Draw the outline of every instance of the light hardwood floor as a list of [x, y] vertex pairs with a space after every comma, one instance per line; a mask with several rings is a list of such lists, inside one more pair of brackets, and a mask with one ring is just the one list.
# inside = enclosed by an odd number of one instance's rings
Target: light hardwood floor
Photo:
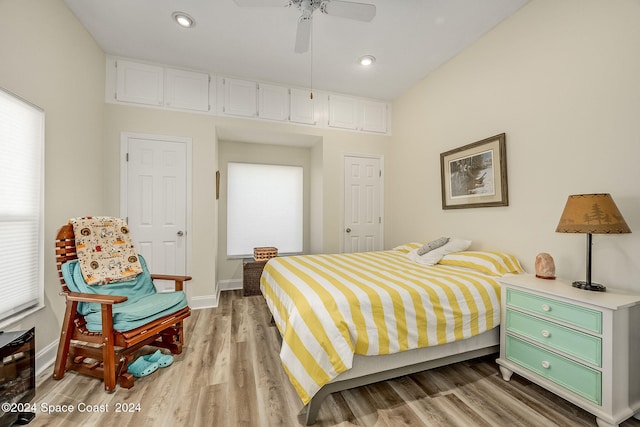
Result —
[[[279, 342], [276, 328], [270, 325], [270, 314], [261, 296], [242, 298], [240, 291], [229, 291], [222, 294], [219, 308], [194, 311], [186, 321], [186, 347], [170, 367], [161, 369], [147, 377], [137, 379], [134, 387], [129, 390], [119, 388], [112, 394], [105, 393], [99, 380], [68, 372], [60, 382], [50, 379], [52, 367], [39, 377], [35, 402], [38, 412], [31, 426], [224, 426], [295, 426], [303, 424], [305, 410], [283, 372], [278, 356]], [[333, 394], [323, 401], [316, 426], [439, 426], [489, 427], [502, 426], [595, 426], [595, 417], [516, 375], [508, 382], [502, 381], [495, 361], [496, 355], [452, 365], [396, 379]], [[44, 405], [69, 405], [75, 409], [73, 413], [62, 412], [62, 407], [53, 407], [51, 414], [42, 411]], [[640, 427], [640, 421], [629, 419], [620, 425], [624, 427]], [[82, 407], [96, 405], [98, 412], [80, 412]], [[132, 406], [135, 412], [115, 412]], [[150, 353], [156, 350], [148, 347], [143, 353]]]

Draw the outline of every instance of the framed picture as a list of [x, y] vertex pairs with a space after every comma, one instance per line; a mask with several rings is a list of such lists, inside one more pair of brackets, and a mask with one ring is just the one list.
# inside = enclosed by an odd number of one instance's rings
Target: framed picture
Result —
[[508, 206], [507, 168], [506, 151], [506, 135], [502, 133], [440, 154], [441, 174], [442, 208], [451, 209], [502, 206]]
[[218, 200], [220, 195], [220, 170], [216, 171], [216, 181], [215, 186], [216, 184], [216, 200]]

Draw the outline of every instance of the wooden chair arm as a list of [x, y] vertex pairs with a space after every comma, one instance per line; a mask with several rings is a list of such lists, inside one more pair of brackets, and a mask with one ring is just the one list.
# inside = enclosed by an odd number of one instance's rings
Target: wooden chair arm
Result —
[[151, 274], [151, 280], [167, 280], [175, 282], [175, 291], [182, 291], [185, 280], [186, 281], [192, 280], [192, 276], [171, 275], [155, 274]]
[[164, 280], [183, 281], [188, 281], [192, 279], [192, 277], [191, 276], [171, 275], [155, 274], [151, 274], [152, 281], [153, 280]]
[[129, 298], [125, 296], [102, 295], [98, 294], [79, 293], [71, 292], [64, 292], [60, 294], [65, 296], [67, 300], [72, 301], [93, 303], [106, 304], [111, 305], [121, 303], [127, 300]]

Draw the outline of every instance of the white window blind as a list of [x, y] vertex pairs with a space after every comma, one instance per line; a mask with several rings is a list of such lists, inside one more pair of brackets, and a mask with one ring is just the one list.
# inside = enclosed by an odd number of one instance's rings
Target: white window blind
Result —
[[43, 234], [44, 126], [44, 112], [39, 108], [5, 91], [0, 88], [0, 152], [2, 161], [0, 171], [0, 322], [31, 307], [35, 307], [43, 302]]
[[229, 162], [228, 166], [227, 193], [227, 256], [236, 257], [252, 255], [254, 247], [269, 246], [278, 248], [278, 253], [301, 253], [303, 249], [303, 168], [298, 166], [288, 166]]

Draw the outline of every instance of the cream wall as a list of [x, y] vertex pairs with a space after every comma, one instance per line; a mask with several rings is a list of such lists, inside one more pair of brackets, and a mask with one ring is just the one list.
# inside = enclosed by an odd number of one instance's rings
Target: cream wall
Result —
[[[391, 148], [391, 136], [292, 125], [267, 121], [249, 120], [215, 116], [214, 121], [217, 127], [241, 127], [248, 130], [252, 134], [263, 134], [266, 140], [274, 140], [273, 135], [284, 136], [288, 145], [299, 135], [306, 148], [292, 146], [270, 147], [268, 154], [262, 151], [246, 154], [245, 161], [254, 161], [262, 157], [268, 162], [277, 162], [279, 157], [288, 159], [286, 163], [303, 156], [309, 168], [309, 175], [305, 174], [305, 179], [309, 178], [309, 231], [305, 230], [305, 252], [318, 253], [342, 252], [343, 228], [344, 179], [343, 160], [345, 154], [378, 155], [384, 157]], [[237, 261], [227, 262], [225, 254], [226, 246], [225, 230], [220, 230], [219, 241], [219, 256], [220, 268], [218, 277], [220, 281], [239, 280], [240, 263]], [[220, 164], [223, 180], [221, 192], [224, 192], [224, 162], [223, 157], [228, 155], [220, 153]], [[231, 151], [232, 142], [226, 141], [220, 145]], [[222, 200], [219, 207], [221, 217], [226, 207]], [[309, 147], [307, 142], [317, 138], [317, 143]], [[219, 226], [224, 227], [225, 223], [221, 221]], [[234, 148], [234, 152], [244, 148]]]
[[186, 272], [194, 278], [187, 285], [187, 292], [193, 307], [204, 306], [216, 303], [211, 296], [216, 296], [216, 268], [218, 211], [215, 196], [215, 173], [218, 167], [217, 154], [217, 137], [213, 119], [208, 115], [186, 113], [139, 107], [109, 104], [105, 105], [105, 170], [106, 178], [104, 187], [106, 215], [120, 216], [120, 169], [121, 133], [126, 132], [188, 138], [192, 139], [192, 205], [188, 211], [192, 233], [186, 237], [190, 239], [191, 253]]
[[[232, 141], [220, 141], [219, 152], [219, 162], [221, 174], [221, 189], [220, 193], [218, 241], [220, 250], [218, 254], [217, 262], [219, 277], [223, 277], [227, 280], [232, 280], [240, 284], [242, 283], [242, 259], [229, 259], [226, 254], [227, 242], [227, 183], [228, 162], [255, 163], [296, 166], [301, 166], [303, 170], [304, 191], [303, 204], [303, 251], [309, 254], [310, 242], [310, 184], [311, 172], [310, 147], [302, 147], [256, 143], [248, 143]], [[261, 206], [254, 206], [259, 210]]]
[[45, 308], [6, 329], [19, 330], [36, 326], [36, 352], [50, 351], [55, 356], [64, 307], [63, 298], [59, 296], [60, 286], [54, 262], [54, 241], [56, 230], [71, 217], [102, 211], [104, 170], [102, 163], [105, 61], [102, 51], [61, 0], [1, 0], [0, 5], [0, 59], [0, 86], [41, 107], [45, 112], [45, 304]]
[[[218, 158], [217, 129], [221, 127], [232, 128], [242, 128], [252, 135], [261, 134], [267, 139], [273, 139], [272, 135], [284, 135], [288, 141], [296, 135], [301, 135], [305, 141], [315, 137], [320, 143], [322, 154], [316, 153], [317, 147], [304, 149], [307, 165], [313, 160], [315, 180], [320, 167], [322, 183], [313, 182], [313, 188], [322, 190], [322, 194], [313, 194], [313, 208], [322, 210], [321, 216], [314, 213], [315, 228], [309, 224], [309, 230], [305, 232], [305, 238], [309, 240], [312, 234], [317, 242], [317, 227], [321, 230], [321, 252], [339, 252], [342, 246], [343, 154], [373, 154], [384, 155], [389, 148], [390, 136], [289, 125], [273, 122], [232, 118], [116, 104], [106, 104], [105, 109], [105, 205], [109, 215], [119, 215], [120, 136], [122, 132], [129, 132], [193, 138], [193, 179], [192, 261], [187, 273], [194, 277], [189, 284], [189, 297], [195, 307], [214, 305], [219, 291], [217, 283], [221, 281], [239, 280], [240, 263], [236, 261], [226, 262], [226, 235], [218, 228], [226, 226], [225, 222], [218, 223], [220, 212], [226, 210], [226, 205], [215, 200], [215, 170], [222, 172], [221, 192], [224, 192], [224, 165]], [[299, 147], [274, 147], [271, 154], [248, 155], [245, 160], [267, 157], [268, 161], [275, 162], [281, 157], [296, 158]], [[310, 249], [310, 241], [306, 241], [304, 249]]]
[[[415, 240], [426, 240], [444, 235], [467, 237], [474, 241], [473, 247], [508, 251], [517, 255], [528, 271], [532, 271], [536, 253], [549, 251], [555, 259], [558, 276], [584, 281], [586, 235], [554, 233], [568, 194], [610, 192], [633, 232], [625, 235], [594, 235], [593, 258], [593, 281], [640, 291], [640, 264], [636, 261], [640, 250], [640, 169], [637, 162], [640, 157], [640, 56], [640, 2], [636, 0], [532, 0], [527, 6], [408, 91], [393, 103], [394, 149], [387, 162], [387, 246]], [[507, 134], [508, 179], [510, 207], [441, 210], [439, 153], [497, 134], [502, 132]]]

